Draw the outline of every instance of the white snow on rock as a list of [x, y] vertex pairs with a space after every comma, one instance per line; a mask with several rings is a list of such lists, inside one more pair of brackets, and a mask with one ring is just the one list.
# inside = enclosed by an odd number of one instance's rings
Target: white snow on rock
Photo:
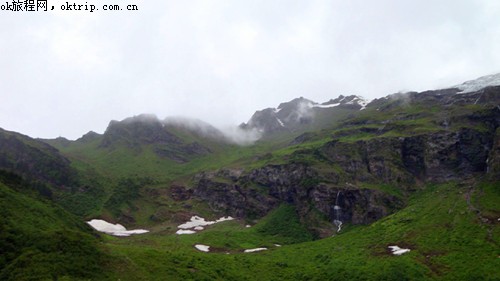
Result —
[[365, 99], [359, 96], [356, 96], [354, 99], [346, 103], [347, 104], [357, 104], [361, 106], [360, 111], [365, 109], [369, 102], [369, 100], [365, 100]]
[[360, 111], [365, 109], [367, 105], [372, 101], [370, 100], [368, 100], [360, 98], [358, 102], [359, 105], [361, 106]]
[[248, 249], [244, 250], [244, 253], [248, 253], [262, 251], [267, 250], [267, 248], [256, 248], [252, 249]]
[[[357, 104], [361, 106], [360, 110], [364, 110], [370, 101], [371, 100], [367, 100], [362, 97], [358, 96], [357, 96], [350, 101], [343, 103], [344, 104], [349, 104], [349, 105], [353, 104]], [[330, 104], [316, 104], [312, 105], [312, 107], [317, 108], [331, 108], [336, 107], [342, 104], [342, 100], [343, 101], [348, 97], [344, 97], [344, 98], [339, 101], [341, 102]]]
[[204, 252], [209, 252], [210, 250], [209, 251], [210, 246], [200, 244], [196, 244], [194, 247], [198, 250]]
[[89, 225], [98, 231], [101, 232], [115, 236], [129, 236], [133, 234], [141, 234], [149, 232], [148, 230], [143, 229], [127, 230], [123, 225], [119, 224], [115, 224], [109, 223], [103, 220], [95, 219], [92, 220], [87, 222]]
[[217, 220], [213, 221], [207, 221], [203, 218], [198, 216], [192, 216], [190, 220], [190, 221], [187, 222], [178, 226], [179, 230], [175, 233], [178, 234], [193, 234], [197, 232], [195, 231], [199, 231], [204, 230], [204, 226], [215, 224], [220, 222], [234, 220], [231, 216], [223, 217]]
[[410, 249], [403, 249], [397, 246], [389, 246], [387, 247], [391, 249], [393, 255], [401, 255], [405, 253], [410, 252]]
[[490, 75], [480, 77], [480, 78], [473, 80], [467, 81], [459, 85], [454, 86], [451, 88], [457, 88], [461, 90], [459, 93], [460, 94], [468, 93], [477, 91], [489, 86], [499, 86], [500, 84], [500, 73], [496, 74]]
[[317, 104], [313, 105], [313, 107], [318, 108], [330, 108], [335, 107], [340, 105], [340, 103], [337, 103], [333, 104], [325, 104], [327, 105], [321, 104]]
[[280, 126], [285, 127], [284, 123], [278, 118], [276, 117], [277, 120], [280, 125]]

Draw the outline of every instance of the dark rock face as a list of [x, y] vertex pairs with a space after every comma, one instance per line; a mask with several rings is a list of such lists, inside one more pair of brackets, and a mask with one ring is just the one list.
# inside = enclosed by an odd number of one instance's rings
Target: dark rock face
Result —
[[487, 176], [488, 176], [492, 179], [496, 180], [500, 179], [500, 128], [497, 128], [496, 132], [495, 133], [495, 137], [493, 143], [493, 147], [491, 150], [487, 160]]
[[183, 201], [188, 200], [191, 198], [193, 191], [189, 189], [187, 189], [183, 186], [176, 185], [172, 185], [170, 189], [170, 196], [173, 200], [178, 201]]
[[409, 184], [413, 182], [413, 177], [405, 168], [402, 160], [403, 142], [398, 138], [375, 138], [368, 141], [359, 141], [352, 143], [333, 141], [326, 144], [320, 149], [321, 154], [332, 163], [339, 165], [345, 174], [346, 180], [353, 182], [359, 181], [364, 182], [373, 182], [398, 184], [403, 183]]
[[261, 186], [268, 187], [268, 194], [273, 197], [278, 199], [282, 202], [290, 203], [294, 203], [302, 199], [307, 196], [306, 190], [300, 187], [305, 185], [304, 182], [308, 179], [314, 178], [317, 174], [310, 168], [304, 165], [292, 164], [287, 165], [276, 165], [266, 166], [260, 169], [257, 169], [250, 172], [247, 177], [250, 182]]
[[287, 203], [294, 204], [302, 217], [306, 217], [312, 208], [316, 209], [331, 221], [337, 219], [333, 208], [337, 202], [342, 211], [340, 220], [357, 224], [363, 224], [370, 223], [387, 215], [396, 208], [402, 206], [402, 201], [394, 196], [375, 190], [359, 189], [352, 185], [334, 186], [323, 184], [318, 184], [314, 181], [318, 176], [316, 172], [307, 166], [298, 164], [288, 164], [286, 165], [272, 165], [257, 169], [230, 180], [221, 177], [221, 172], [200, 174], [196, 177], [197, 181], [195, 188], [194, 195], [208, 202], [214, 210], [225, 212], [238, 217], [261, 217], [281, 203]]
[[[207, 201], [212, 209], [230, 214], [237, 217], [261, 217], [278, 205], [278, 200], [269, 197], [261, 190], [255, 187], [250, 187], [242, 188], [237, 180], [228, 182], [215, 179], [214, 174], [206, 173], [201, 174], [197, 175], [197, 183], [194, 190], [194, 195], [202, 200]], [[242, 183], [246, 180], [242, 179]]]
[[444, 131], [428, 134], [408, 137], [376, 138], [366, 141], [359, 141], [352, 143], [347, 143], [335, 141], [326, 144], [321, 150], [322, 154], [331, 162], [341, 166], [351, 181], [366, 181], [399, 184], [413, 184], [415, 179], [440, 182], [452, 179], [458, 179], [477, 173], [486, 172], [487, 166], [486, 161], [493, 146], [494, 136], [491, 132], [465, 128], [455, 132]]
[[338, 218], [333, 206], [338, 205], [341, 211], [340, 220], [356, 224], [370, 223], [383, 217], [404, 205], [400, 198], [379, 190], [360, 188], [365, 184], [386, 184], [399, 188], [402, 193], [413, 189], [418, 182], [441, 182], [466, 179], [478, 174], [490, 173], [494, 176], [500, 172], [499, 134], [493, 134], [489, 131], [464, 128], [457, 131], [443, 131], [407, 137], [387, 137], [352, 142], [330, 141], [314, 153], [338, 169], [320, 173], [312, 167], [305, 164], [292, 163], [280, 165], [269, 165], [243, 173], [241, 170], [224, 169], [216, 172], [199, 174], [196, 178], [197, 183], [194, 188], [194, 195], [208, 202], [213, 209], [226, 212], [237, 217], [262, 216], [281, 203], [294, 204], [300, 215], [304, 218], [311, 209], [317, 210], [331, 221]]
[[355, 224], [367, 224], [375, 221], [389, 214], [394, 210], [403, 206], [403, 203], [400, 199], [377, 190], [361, 189], [352, 188], [352, 186], [341, 189], [337, 189], [329, 188], [324, 185], [320, 185], [310, 191], [310, 199], [314, 203], [316, 208], [328, 216], [331, 221], [337, 219], [334, 208], [337, 205], [340, 209], [339, 221], [348, 222]]
[[276, 110], [269, 108], [263, 110], [255, 112], [248, 123], [248, 124], [243, 125], [243, 128], [248, 129], [252, 129], [254, 128], [259, 130], [264, 133], [268, 132], [289, 131], [279, 122], [281, 121], [277, 115]]
[[486, 172], [487, 166], [486, 161], [493, 146], [493, 135], [488, 132], [484, 132], [465, 128], [457, 132], [442, 132], [429, 135], [407, 138], [404, 141], [408, 144], [417, 144], [407, 146], [404, 152], [403, 159], [409, 171], [418, 178], [431, 181], [444, 181], [452, 179], [460, 179], [478, 173]]

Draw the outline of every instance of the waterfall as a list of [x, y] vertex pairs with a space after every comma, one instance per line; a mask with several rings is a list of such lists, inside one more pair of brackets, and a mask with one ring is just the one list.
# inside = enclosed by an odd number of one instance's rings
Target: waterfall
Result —
[[334, 219], [333, 223], [338, 227], [337, 232], [337, 233], [340, 232], [342, 224], [341, 217], [341, 215], [342, 211], [340, 206], [339, 205], [339, 201], [340, 191], [338, 191], [334, 207]]
[[489, 156], [486, 160], [486, 173], [489, 173]]

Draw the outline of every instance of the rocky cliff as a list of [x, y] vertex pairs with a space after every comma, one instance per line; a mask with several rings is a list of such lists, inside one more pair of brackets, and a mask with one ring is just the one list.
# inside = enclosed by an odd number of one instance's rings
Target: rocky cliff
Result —
[[326, 142], [304, 149], [300, 145], [314, 140], [316, 134], [308, 133], [299, 136], [290, 145], [297, 145], [297, 149], [280, 164], [267, 164], [250, 170], [226, 169], [198, 174], [195, 178], [194, 195], [207, 202], [215, 210], [241, 217], [261, 217], [281, 203], [294, 204], [304, 223], [308, 221], [312, 213], [318, 212], [328, 221], [340, 220], [351, 224], [368, 224], [385, 216], [404, 205], [406, 196], [426, 183], [480, 179], [486, 176], [498, 179], [500, 171], [500, 141], [499, 135], [500, 113], [500, 87], [489, 87], [476, 92], [457, 94], [458, 89], [453, 89], [416, 93], [400, 94], [377, 100], [368, 105], [369, 113], [345, 119], [338, 128], [326, 132]]

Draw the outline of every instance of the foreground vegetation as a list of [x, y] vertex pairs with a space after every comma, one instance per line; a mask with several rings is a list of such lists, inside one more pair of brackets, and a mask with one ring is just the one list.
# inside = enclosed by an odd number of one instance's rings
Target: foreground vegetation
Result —
[[[500, 195], [495, 185], [485, 183], [472, 190], [469, 186], [454, 183], [430, 186], [413, 196], [406, 208], [369, 226], [348, 226], [335, 236], [321, 240], [299, 243], [292, 243], [302, 240], [303, 230], [292, 231], [293, 227], [287, 227], [283, 224], [293, 224], [293, 210], [285, 206], [272, 213], [257, 225], [247, 228], [240, 222], [226, 222], [212, 226], [198, 234], [177, 236], [173, 234], [174, 230], [164, 231], [159, 230], [149, 234], [127, 238], [107, 238], [106, 245], [115, 259], [110, 268], [121, 280], [500, 280], [499, 254], [500, 228], [494, 220], [500, 216], [500, 210], [490, 203], [500, 201]], [[391, 244], [411, 249], [409, 253], [399, 256], [392, 255], [388, 248]], [[211, 245], [212, 252], [206, 253], [194, 249], [195, 244]], [[266, 247], [270, 250], [254, 253], [241, 253], [245, 249]], [[488, 220], [481, 216], [488, 213]], [[289, 239], [294, 236], [297, 240]]]

